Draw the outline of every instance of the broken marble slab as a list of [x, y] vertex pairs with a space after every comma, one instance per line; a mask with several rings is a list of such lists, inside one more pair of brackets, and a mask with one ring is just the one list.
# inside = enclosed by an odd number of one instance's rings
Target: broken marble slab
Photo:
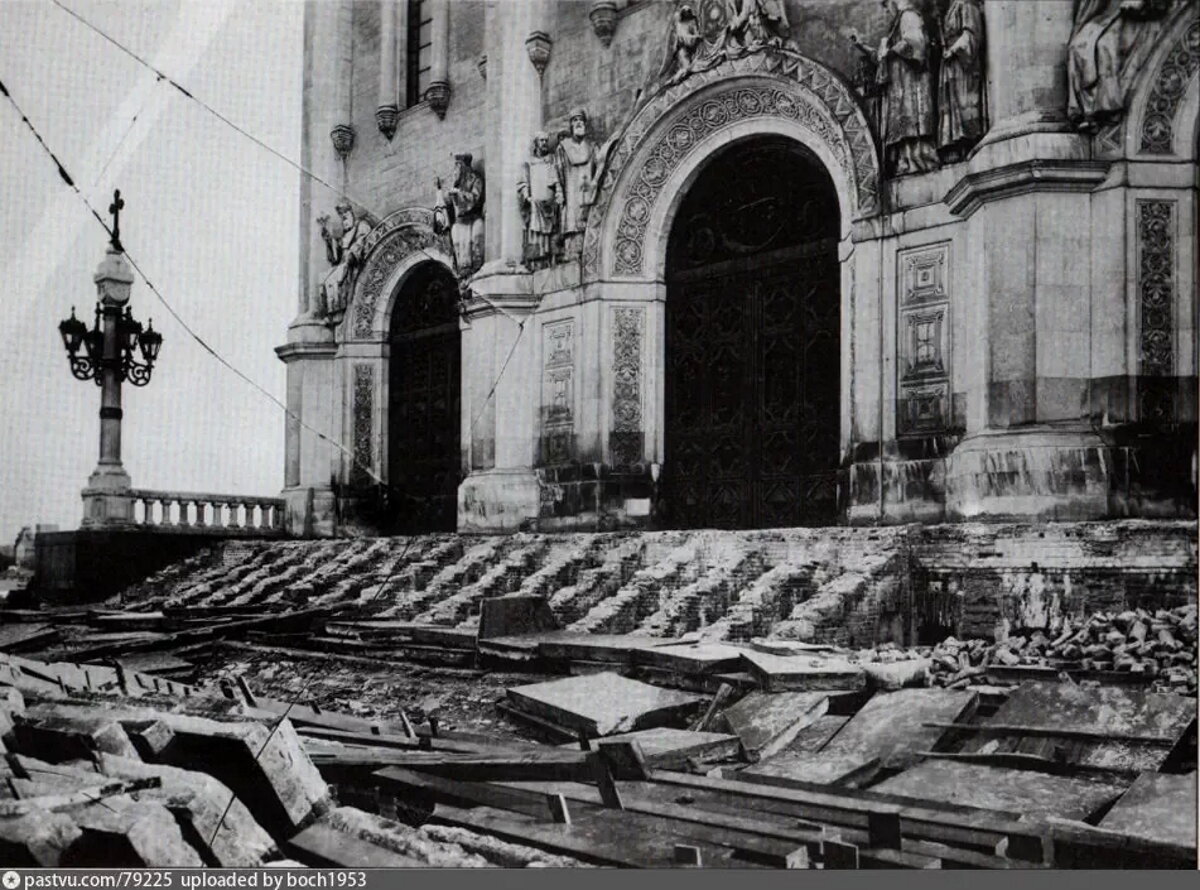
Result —
[[675, 690], [664, 689], [623, 677], [611, 671], [583, 676], [571, 677], [507, 689], [507, 696], [512, 705], [523, 712], [548, 719], [559, 725], [594, 736], [603, 736], [684, 722], [705, 703], [703, 697]]
[[911, 798], [1006, 812], [1028, 817], [1054, 817], [1083, 821], [1121, 795], [1126, 785], [1091, 779], [947, 760], [930, 759], [871, 787], [872, 791]]
[[742, 652], [744, 662], [766, 692], [803, 691], [853, 690], [864, 688], [866, 682], [864, 673], [860, 667], [844, 659], [833, 657], [807, 656], [779, 656], [751, 650]]
[[752, 763], [775, 754], [787, 747], [801, 731], [823, 716], [828, 709], [829, 695], [825, 692], [799, 692], [765, 693], [756, 691], [748, 694], [735, 704], [722, 712], [721, 719], [731, 732], [739, 738], [744, 756]]
[[1197, 774], [1193, 772], [1183, 775], [1146, 772], [1141, 774], [1129, 789], [1116, 803], [1099, 824], [1100, 828], [1119, 832], [1136, 837], [1182, 844], [1195, 847], [1197, 843]]

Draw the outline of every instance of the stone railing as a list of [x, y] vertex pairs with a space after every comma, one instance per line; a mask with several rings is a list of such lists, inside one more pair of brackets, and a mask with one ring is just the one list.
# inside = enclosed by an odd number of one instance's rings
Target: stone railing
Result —
[[161, 491], [134, 489], [127, 493], [133, 504], [132, 517], [137, 527], [151, 530], [251, 536], [284, 535], [284, 500], [279, 498], [207, 493]]

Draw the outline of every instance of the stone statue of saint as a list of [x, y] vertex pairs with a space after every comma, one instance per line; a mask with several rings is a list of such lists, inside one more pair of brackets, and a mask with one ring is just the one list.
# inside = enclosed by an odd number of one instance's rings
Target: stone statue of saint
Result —
[[668, 47], [666, 56], [658, 73], [658, 78], [668, 87], [680, 83], [696, 70], [703, 39], [695, 12], [690, 3], [684, 2], [677, 7], [668, 35]]
[[364, 242], [372, 227], [366, 219], [358, 219], [350, 203], [340, 202], [336, 208], [341, 224], [341, 234], [337, 238], [330, 232], [328, 216], [323, 215], [318, 218], [321, 236], [325, 243], [327, 258], [332, 267], [319, 287], [320, 311], [327, 315], [342, 311], [346, 308], [356, 275], [363, 258]]
[[877, 55], [879, 61], [878, 76], [883, 87], [881, 99], [881, 138], [895, 175], [925, 172], [936, 168], [939, 163], [936, 151], [937, 123], [934, 105], [932, 76], [929, 57], [930, 40], [924, 19], [911, 0], [882, 0], [883, 6], [894, 14], [889, 34], [881, 40]]
[[789, 41], [791, 34], [790, 25], [783, 0], [727, 0], [729, 17], [725, 35], [726, 54], [731, 58], [747, 53], [755, 52], [767, 47], [780, 48]]
[[1125, 106], [1125, 91], [1121, 82], [1123, 66], [1145, 29], [1145, 22], [1161, 15], [1169, 8], [1171, 0], [1076, 0], [1072, 35], [1068, 47], [1068, 73], [1069, 85], [1068, 118], [1082, 130], [1091, 131], [1120, 118]]
[[983, 12], [977, 0], [952, 0], [944, 21], [942, 33], [944, 45], [939, 87], [939, 119], [938, 144], [946, 160], [953, 163], [963, 159], [970, 148], [982, 138], [987, 128], [985, 91], [987, 86], [984, 54], [985, 36]]
[[565, 252], [569, 255], [578, 254], [582, 248], [582, 241], [588, 210], [595, 199], [596, 177], [600, 164], [600, 156], [596, 143], [589, 138], [587, 113], [578, 107], [569, 114], [569, 131], [560, 139], [556, 151], [556, 165], [558, 182], [557, 199], [562, 209], [561, 222]]
[[484, 226], [483, 220], [484, 186], [483, 176], [472, 168], [473, 156], [469, 153], [455, 154], [456, 176], [453, 186], [443, 193], [441, 178], [436, 179], [437, 199], [435, 210], [435, 227], [440, 231], [450, 230], [457, 275], [461, 278], [472, 275], [483, 262]]
[[518, 193], [525, 213], [526, 229], [525, 262], [532, 268], [541, 268], [551, 264], [554, 256], [554, 239], [558, 231], [559, 204], [557, 195], [559, 184], [555, 155], [550, 149], [550, 139], [544, 131], [536, 134], [532, 143], [530, 156], [523, 166], [522, 178], [518, 184]]

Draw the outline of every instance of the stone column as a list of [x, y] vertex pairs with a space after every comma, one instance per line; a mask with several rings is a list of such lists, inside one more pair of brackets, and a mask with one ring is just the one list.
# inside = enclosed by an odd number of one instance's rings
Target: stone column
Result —
[[397, 22], [400, 7], [407, 5], [397, 0], [381, 0], [379, 92], [377, 103], [376, 119], [379, 130], [389, 141], [394, 136], [399, 110], [398, 98], [399, 90], [399, 80], [397, 64]]
[[448, 41], [449, 29], [449, 0], [431, 0], [431, 53], [430, 82], [425, 95], [431, 106], [440, 118], [444, 116], [451, 97], [451, 85], [449, 79]]
[[984, 7], [987, 41], [990, 114], [992, 123], [985, 141], [992, 142], [1036, 132], [1064, 132], [1067, 128], [1067, 46], [1072, 30], [1074, 0], [986, 0]]
[[94, 277], [101, 307], [103, 332], [100, 423], [99, 460], [82, 493], [84, 508], [83, 528], [111, 527], [129, 525], [133, 520], [133, 501], [128, 495], [131, 485], [130, 477], [122, 465], [121, 448], [122, 401], [120, 368], [121, 352], [118, 331], [120, 317], [129, 300], [133, 274], [123, 254], [110, 246]]

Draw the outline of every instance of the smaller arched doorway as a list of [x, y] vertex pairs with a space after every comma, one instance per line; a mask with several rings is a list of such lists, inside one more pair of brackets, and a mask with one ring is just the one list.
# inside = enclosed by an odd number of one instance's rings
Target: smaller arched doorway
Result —
[[674, 527], [750, 528], [829, 524], [836, 521], [840, 402], [840, 272], [837, 255], [840, 220], [838, 197], [830, 176], [815, 156], [791, 138], [764, 136], [733, 144], [707, 162], [684, 197], [672, 225], [667, 248], [665, 326], [665, 429], [662, 503], [665, 522]]
[[415, 267], [407, 276], [396, 299], [391, 319], [388, 424], [389, 440], [389, 510], [391, 531], [404, 533], [456, 530], [456, 497], [460, 474], [460, 337], [458, 321], [456, 278], [442, 265], [429, 260]]

